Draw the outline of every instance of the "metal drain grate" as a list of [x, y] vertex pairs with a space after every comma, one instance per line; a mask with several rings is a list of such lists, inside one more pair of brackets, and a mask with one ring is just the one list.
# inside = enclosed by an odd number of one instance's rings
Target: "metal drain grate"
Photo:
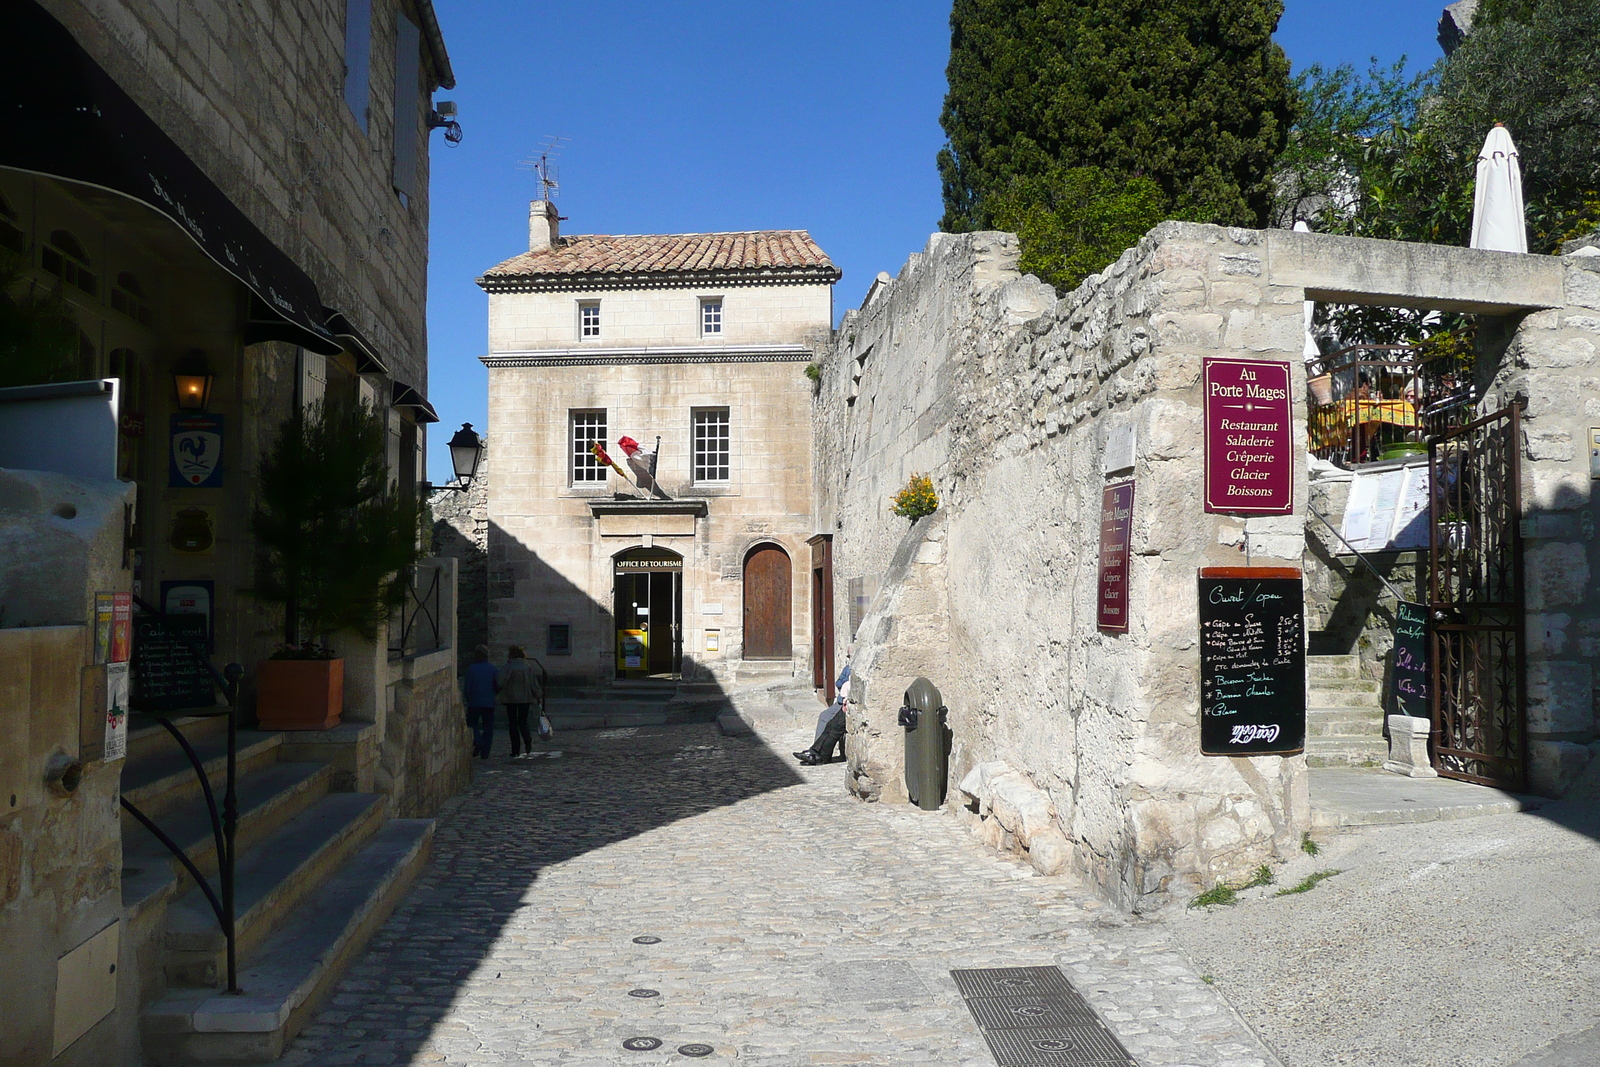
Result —
[[951, 975], [985, 1038], [998, 1067], [1138, 1067], [1114, 1034], [1106, 1027], [1056, 966], [952, 971]]

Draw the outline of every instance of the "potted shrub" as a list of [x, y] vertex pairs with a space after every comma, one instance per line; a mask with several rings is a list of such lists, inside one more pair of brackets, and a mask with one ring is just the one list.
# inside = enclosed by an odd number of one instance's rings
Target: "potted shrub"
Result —
[[328, 646], [332, 633], [349, 628], [372, 640], [404, 597], [405, 577], [417, 560], [421, 505], [391, 491], [386, 461], [387, 429], [383, 417], [364, 402], [317, 403], [285, 420], [261, 464], [259, 501], [252, 524], [259, 551], [253, 595], [259, 600], [284, 606], [284, 641], [277, 652], [257, 668], [257, 715], [263, 729], [325, 729], [338, 724], [342, 709], [344, 663]]

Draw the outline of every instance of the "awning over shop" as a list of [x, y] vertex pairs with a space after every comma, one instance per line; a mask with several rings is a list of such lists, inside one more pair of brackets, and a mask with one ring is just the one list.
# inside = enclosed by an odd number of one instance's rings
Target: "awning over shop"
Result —
[[394, 394], [391, 406], [395, 408], [410, 408], [416, 411], [416, 421], [426, 423], [435, 423], [440, 421], [434, 409], [427, 399], [411, 386], [397, 381], [394, 384]]
[[342, 347], [326, 324], [324, 309], [312, 280], [258, 228], [96, 63], [65, 28], [30, 0], [0, 0], [0, 75], [5, 81], [0, 103], [0, 166], [90, 185], [125, 195], [158, 211], [184, 230], [211, 259], [247, 286], [257, 299], [252, 304], [247, 340], [284, 339], [324, 354], [336, 354]]

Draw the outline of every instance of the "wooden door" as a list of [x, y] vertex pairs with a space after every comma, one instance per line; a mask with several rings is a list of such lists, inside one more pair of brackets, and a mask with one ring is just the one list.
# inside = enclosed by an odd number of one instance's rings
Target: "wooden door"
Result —
[[789, 556], [777, 545], [762, 545], [752, 550], [746, 557], [744, 575], [743, 629], [745, 659], [787, 659], [791, 657], [791, 566]]

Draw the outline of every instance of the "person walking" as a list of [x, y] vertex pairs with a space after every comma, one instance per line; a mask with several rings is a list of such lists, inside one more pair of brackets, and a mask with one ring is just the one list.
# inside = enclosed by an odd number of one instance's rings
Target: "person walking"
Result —
[[500, 686], [499, 670], [490, 662], [488, 646], [480, 645], [474, 650], [473, 659], [465, 671], [462, 684], [467, 721], [473, 732], [473, 756], [488, 760], [491, 751], [494, 728], [496, 694]]
[[532, 753], [532, 737], [528, 720], [531, 704], [539, 700], [541, 696], [540, 686], [522, 646], [510, 645], [508, 652], [508, 659], [500, 678], [499, 698], [506, 708], [512, 758]]

